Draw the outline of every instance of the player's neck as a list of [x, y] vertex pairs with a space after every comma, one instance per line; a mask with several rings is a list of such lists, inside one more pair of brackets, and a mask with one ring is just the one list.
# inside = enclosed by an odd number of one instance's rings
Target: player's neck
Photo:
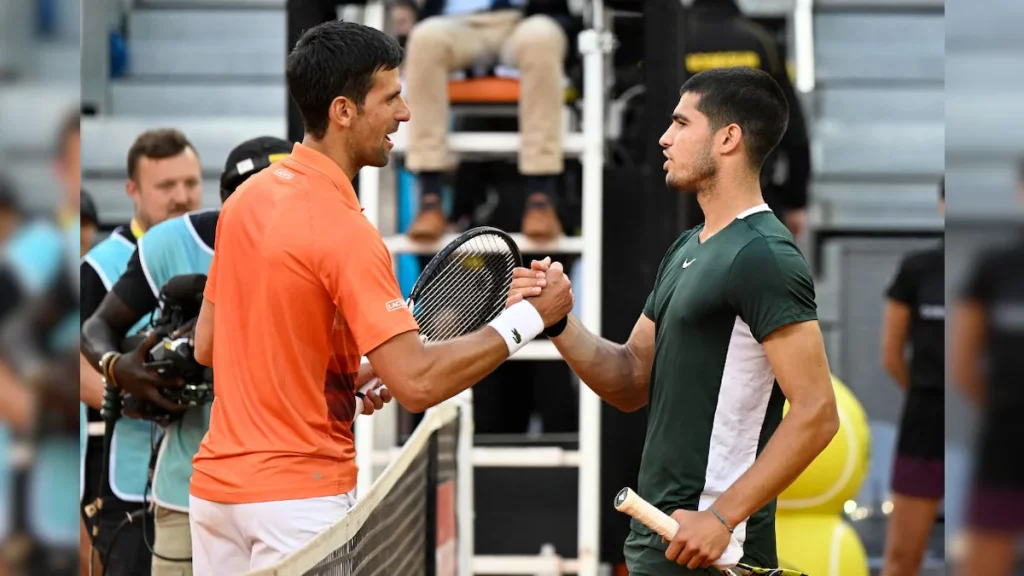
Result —
[[759, 182], [756, 175], [752, 178], [747, 176], [735, 178], [719, 178], [710, 189], [698, 193], [698, 200], [705, 217], [705, 237], [712, 235], [728, 226], [736, 217], [749, 209], [764, 203]]
[[326, 156], [340, 167], [350, 181], [354, 180], [361, 166], [358, 165], [349, 152], [347, 147], [340, 143], [330, 142], [327, 139], [319, 140], [313, 138], [308, 134], [306, 134], [302, 144]]

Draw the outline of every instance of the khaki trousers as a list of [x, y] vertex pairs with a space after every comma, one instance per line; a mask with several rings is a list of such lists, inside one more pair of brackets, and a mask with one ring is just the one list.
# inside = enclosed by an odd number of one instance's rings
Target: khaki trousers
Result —
[[412, 110], [406, 165], [413, 171], [445, 171], [453, 166], [446, 143], [449, 125], [448, 79], [451, 72], [467, 68], [482, 61], [491, 62], [497, 59], [500, 63], [517, 67], [520, 73], [519, 123], [522, 141], [519, 157], [519, 171], [525, 175], [558, 175], [563, 171], [562, 118], [564, 101], [563, 68], [567, 39], [561, 27], [552, 19], [543, 15], [535, 15], [525, 19], [519, 11], [496, 11], [468, 15], [431, 17], [414, 26], [407, 42], [405, 69], [407, 99]]
[[[155, 540], [152, 547], [156, 553], [169, 558], [190, 558], [192, 554], [190, 523], [189, 514], [172, 510], [155, 505]], [[153, 555], [152, 566], [152, 576], [193, 576], [192, 562], [175, 562], [161, 559]]]

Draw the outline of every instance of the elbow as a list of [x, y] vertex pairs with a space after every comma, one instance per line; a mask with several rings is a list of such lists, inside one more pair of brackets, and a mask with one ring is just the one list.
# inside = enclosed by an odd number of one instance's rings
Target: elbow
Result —
[[628, 395], [624, 395], [616, 398], [614, 402], [609, 402], [619, 410], [626, 413], [630, 413], [635, 412], [644, 407], [647, 403], [646, 395], [637, 391], [638, 392]]
[[410, 413], [417, 414], [424, 412], [438, 402], [430, 396], [432, 395], [428, 392], [433, 389], [430, 383], [421, 378], [411, 378], [396, 386], [394, 385], [388, 385], [390, 391], [395, 399]]
[[822, 444], [821, 449], [824, 450], [838, 432], [840, 427], [840, 418], [836, 401], [833, 397], [827, 401], [823, 401], [816, 410], [815, 427], [817, 430], [817, 434], [822, 440]]

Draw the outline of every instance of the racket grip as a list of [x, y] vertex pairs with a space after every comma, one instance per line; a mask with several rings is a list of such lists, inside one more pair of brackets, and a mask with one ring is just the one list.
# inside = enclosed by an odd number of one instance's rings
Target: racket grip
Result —
[[362, 414], [363, 408], [363, 399], [359, 394], [365, 394], [366, 392], [379, 386], [379, 390], [384, 390], [387, 386], [382, 385], [379, 377], [375, 377], [361, 387], [359, 389], [355, 399], [355, 409], [353, 419]]
[[629, 488], [625, 487], [619, 492], [615, 499], [615, 510], [628, 514], [664, 538], [671, 540], [675, 535], [678, 529], [678, 523], [672, 518], [646, 501]]

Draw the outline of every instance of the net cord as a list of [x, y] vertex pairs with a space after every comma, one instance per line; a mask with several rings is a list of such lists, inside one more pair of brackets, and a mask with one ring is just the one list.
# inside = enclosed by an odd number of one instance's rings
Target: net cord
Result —
[[435, 432], [458, 418], [462, 401], [457, 397], [427, 410], [423, 419], [403, 446], [397, 458], [390, 463], [364, 496], [358, 498], [352, 509], [340, 520], [306, 544], [273, 566], [248, 573], [248, 576], [301, 576], [333, 552], [342, 547], [354, 538], [373, 512], [399, 481], [421, 451], [428, 449], [430, 440]]

